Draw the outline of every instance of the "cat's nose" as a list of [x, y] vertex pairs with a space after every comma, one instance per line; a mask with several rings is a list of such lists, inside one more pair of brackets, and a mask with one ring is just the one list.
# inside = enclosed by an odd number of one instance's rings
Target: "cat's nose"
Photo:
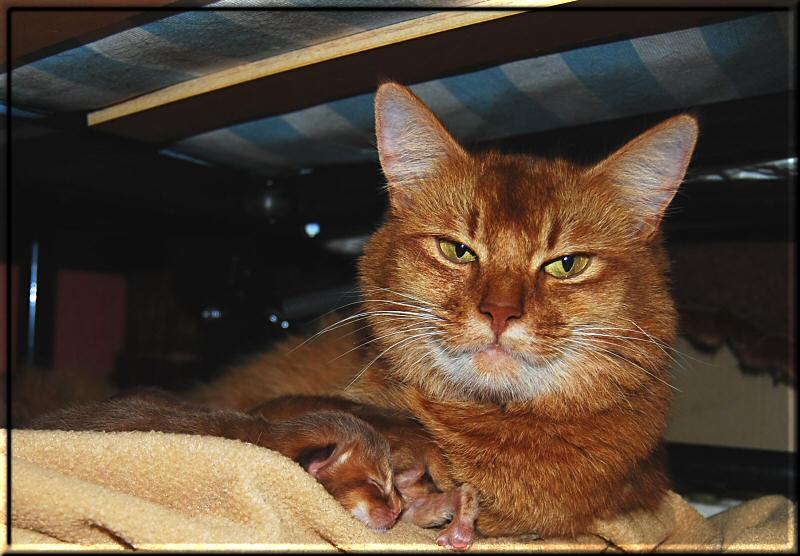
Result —
[[483, 302], [479, 308], [481, 313], [488, 315], [492, 321], [492, 328], [497, 339], [503, 332], [511, 319], [520, 318], [522, 314], [521, 306], [509, 304], [499, 304], [488, 302]]

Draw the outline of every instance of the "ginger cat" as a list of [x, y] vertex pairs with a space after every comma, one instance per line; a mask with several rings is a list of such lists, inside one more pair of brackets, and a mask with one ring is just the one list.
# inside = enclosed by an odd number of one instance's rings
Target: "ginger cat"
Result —
[[524, 155], [466, 151], [410, 89], [389, 81], [379, 88], [375, 101], [377, 144], [390, 195], [388, 215], [366, 246], [360, 264], [361, 304], [358, 311], [302, 347], [297, 338], [228, 372], [219, 381], [195, 390], [194, 401], [245, 410], [278, 395], [333, 395], [411, 413], [427, 428], [447, 462], [451, 481], [474, 486], [479, 494], [478, 530], [486, 535], [537, 534], [544, 536], [570, 536], [589, 531], [594, 520], [632, 510], [654, 508], [669, 487], [659, 450], [670, 408], [669, 352], [676, 336], [676, 312], [668, 285], [668, 262], [661, 244], [660, 221], [685, 174], [699, 131], [695, 118], [679, 114], [642, 134], [597, 164], [587, 166]]

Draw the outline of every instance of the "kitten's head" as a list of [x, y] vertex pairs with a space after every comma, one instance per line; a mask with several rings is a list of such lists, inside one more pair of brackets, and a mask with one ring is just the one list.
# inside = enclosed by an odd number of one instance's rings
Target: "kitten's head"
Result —
[[597, 164], [586, 167], [563, 161], [491, 152], [470, 154], [451, 136], [432, 112], [408, 89], [395, 83], [384, 83], [376, 95], [376, 131], [381, 164], [388, 182], [390, 209], [386, 221], [366, 246], [360, 269], [363, 294], [378, 348], [398, 379], [417, 384], [434, 395], [497, 402], [527, 400], [548, 394], [572, 394], [578, 399], [588, 392], [613, 394], [662, 385], [668, 380], [669, 344], [674, 341], [676, 315], [668, 288], [659, 228], [665, 210], [683, 178], [699, 131], [693, 116], [676, 116], [645, 132]]

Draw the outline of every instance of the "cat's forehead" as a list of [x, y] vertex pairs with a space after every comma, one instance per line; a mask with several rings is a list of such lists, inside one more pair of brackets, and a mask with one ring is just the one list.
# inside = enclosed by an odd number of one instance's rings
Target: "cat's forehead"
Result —
[[510, 258], [531, 257], [565, 249], [577, 248], [593, 243], [614, 244], [622, 220], [611, 188], [591, 176], [588, 168], [565, 160], [490, 152], [474, 154], [466, 161], [444, 167], [438, 176], [416, 192], [419, 203], [413, 219], [418, 230], [462, 241], [485, 252], [504, 253]]
[[551, 160], [528, 156], [501, 155], [494, 153], [476, 158], [474, 176], [475, 196], [489, 208], [501, 208], [513, 203], [520, 212], [524, 207], [529, 213], [531, 208], [545, 207], [574, 189], [574, 183], [583, 171], [578, 167], [563, 160]]
[[475, 172], [471, 189], [473, 201], [465, 216], [471, 237], [495, 238], [502, 243], [509, 243], [515, 239], [531, 241], [535, 243], [553, 243], [560, 230], [561, 223], [574, 220], [580, 212], [583, 172], [581, 168], [564, 161], [557, 161], [529, 157], [495, 156], [479, 161], [479, 171]]

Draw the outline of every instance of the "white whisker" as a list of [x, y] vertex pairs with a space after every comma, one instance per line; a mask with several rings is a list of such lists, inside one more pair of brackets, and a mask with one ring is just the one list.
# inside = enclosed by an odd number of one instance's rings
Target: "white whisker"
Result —
[[[630, 340], [642, 342], [655, 345], [657, 347], [679, 367], [684, 368], [682, 363], [676, 359], [657, 343], [651, 339], [628, 336], [624, 336], [611, 334], [605, 334], [594, 332], [585, 332], [581, 330], [576, 330], [573, 334], [586, 337], [598, 337], [622, 340]], [[634, 348], [638, 353], [642, 353], [639, 349]]]
[[415, 326], [413, 327], [400, 329], [380, 336], [375, 337], [352, 348], [340, 355], [330, 361], [329, 363], [335, 361], [357, 349], [358, 349], [381, 339], [403, 333], [421, 330], [437, 330], [436, 326]]
[[596, 345], [594, 342], [581, 342], [572, 338], [566, 338], [566, 340], [574, 343], [580, 346], [591, 349], [598, 350], [618, 358], [636, 367], [650, 376], [663, 383], [669, 387], [681, 393], [681, 390], [665, 381], [649, 371], [634, 361], [622, 355], [611, 350], [606, 349]]
[[[382, 324], [385, 324], [391, 322], [415, 320], [417, 317], [403, 317], [398, 316], [390, 318], [381, 318], [379, 322]], [[374, 325], [368, 324], [337, 337], [337, 340], [342, 339]], [[440, 326], [448, 326], [447, 324], [443, 324]], [[366, 316], [361, 318], [363, 319], [367, 318]]]
[[418, 338], [429, 336], [441, 335], [441, 332], [425, 332], [419, 334], [413, 335], [400, 340], [382, 352], [368, 363], [363, 369], [361, 369], [344, 389], [345, 391], [356, 382], [365, 371], [381, 357], [390, 350], [395, 347], [412, 340]]
[[422, 321], [441, 321], [443, 326], [448, 324], [446, 320], [431, 314], [423, 313], [417, 313], [412, 311], [390, 310], [381, 310], [377, 311], [366, 311], [346, 317], [330, 325], [314, 334], [301, 343], [290, 350], [291, 353], [320, 336], [346, 325], [371, 316], [395, 316], [399, 318], [408, 318], [409, 320], [416, 319]]
[[[642, 328], [632, 320], [625, 318], [637, 326], [638, 330], [616, 326], [615, 323], [609, 323], [605, 326], [581, 326], [581, 330], [616, 331], [637, 334], [641, 333], [645, 335], [656, 345], [665, 350], [668, 350], [683, 358], [705, 365], [710, 365], [707, 361], [700, 360], [683, 352], [675, 347], [653, 336]], [[673, 359], [682, 370], [683, 368], [679, 362]], [[640, 339], [643, 341], [648, 341], [643, 338]]]
[[657, 345], [666, 347], [670, 349], [680, 355], [695, 361], [696, 362], [707, 363], [682, 352], [674, 347], [669, 345], [654, 338], [646, 331], [633, 320], [625, 317], [621, 317], [630, 322], [639, 329], [643, 333], [653, 340]]
[[383, 291], [397, 295], [428, 306], [434, 309], [438, 308], [437, 306], [429, 301], [424, 300], [406, 293], [399, 292], [388, 288], [380, 287], [369, 287], [364, 289], [368, 289], [372, 291]]

